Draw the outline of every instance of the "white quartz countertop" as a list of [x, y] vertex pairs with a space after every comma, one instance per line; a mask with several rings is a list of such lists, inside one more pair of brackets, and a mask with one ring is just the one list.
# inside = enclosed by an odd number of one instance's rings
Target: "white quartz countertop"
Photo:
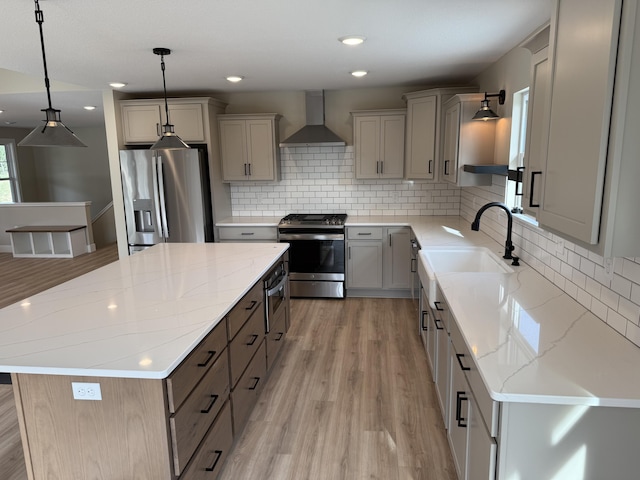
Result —
[[530, 267], [524, 264], [511, 274], [489, 273], [436, 273], [437, 279], [490, 396], [496, 401], [640, 408], [640, 349], [616, 332]]
[[[495, 401], [640, 408], [640, 349], [604, 323], [589, 311], [521, 260], [521, 266], [511, 267], [515, 273], [451, 273], [435, 272], [435, 276], [487, 389]], [[431, 247], [481, 246], [486, 247], [501, 257], [505, 247], [480, 232], [471, 231], [469, 223], [458, 217], [409, 217], [408, 221], [421, 245], [421, 272], [425, 272], [425, 252]], [[510, 260], [500, 260], [510, 267]]]
[[252, 217], [232, 216], [224, 219], [215, 223], [217, 227], [246, 227], [248, 226], [277, 227], [283, 216], [264, 216], [258, 217], [254, 216]]
[[205, 243], [201, 244], [160, 244], [91, 272], [0, 310], [0, 371], [7, 372], [135, 378], [166, 378], [173, 370], [223, 318], [289, 247], [286, 243], [252, 243], [250, 247], [241, 243]]

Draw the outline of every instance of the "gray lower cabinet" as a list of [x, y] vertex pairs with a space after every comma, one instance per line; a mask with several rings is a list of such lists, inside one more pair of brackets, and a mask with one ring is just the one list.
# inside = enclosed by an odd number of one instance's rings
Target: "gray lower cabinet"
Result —
[[346, 231], [347, 243], [347, 289], [374, 291], [378, 290], [407, 290], [411, 289], [411, 227], [386, 227], [382, 226], [364, 227], [347, 227]]
[[[438, 292], [442, 314], [448, 318], [449, 333], [448, 356], [446, 379], [448, 400], [447, 435], [459, 480], [511, 480], [517, 478], [599, 480], [604, 478], [619, 480], [635, 479], [640, 469], [640, 459], [637, 454], [637, 434], [640, 423], [640, 409], [581, 405], [508, 401], [496, 401], [491, 397], [478, 368], [471, 346], [467, 344], [453, 312]], [[429, 357], [435, 359], [434, 374], [438, 396], [442, 396], [441, 378], [443, 358], [440, 341], [433, 341], [426, 335], [427, 348], [436, 349]], [[447, 329], [437, 330], [435, 317], [429, 314], [432, 320], [426, 324], [434, 330], [428, 332], [437, 335]], [[559, 377], [558, 381], [567, 382], [571, 379]], [[495, 352], [499, 355], [509, 355], [509, 352]], [[541, 397], [540, 402], [550, 401]]]

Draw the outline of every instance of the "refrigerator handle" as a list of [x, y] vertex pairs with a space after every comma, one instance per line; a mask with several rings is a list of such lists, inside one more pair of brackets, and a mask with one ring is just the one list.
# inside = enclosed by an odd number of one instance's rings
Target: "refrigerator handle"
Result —
[[161, 225], [162, 234], [162, 238], [163, 236], [166, 240], [169, 236], [167, 218], [166, 210], [165, 195], [165, 190], [163, 174], [163, 168], [162, 157], [158, 155], [157, 170], [158, 185], [159, 197], [159, 203], [162, 226]]

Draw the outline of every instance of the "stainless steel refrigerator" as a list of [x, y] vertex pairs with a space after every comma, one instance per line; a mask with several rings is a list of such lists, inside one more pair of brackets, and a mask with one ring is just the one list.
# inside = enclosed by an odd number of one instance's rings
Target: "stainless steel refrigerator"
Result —
[[206, 150], [195, 148], [184, 150], [120, 150], [120, 161], [128, 242], [130, 254], [161, 242], [213, 242], [213, 223], [208, 166]]

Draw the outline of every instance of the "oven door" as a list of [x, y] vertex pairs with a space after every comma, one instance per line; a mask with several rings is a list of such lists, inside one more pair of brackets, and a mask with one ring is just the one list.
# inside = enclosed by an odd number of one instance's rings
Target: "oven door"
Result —
[[279, 241], [290, 243], [289, 256], [289, 271], [291, 280], [315, 280], [344, 281], [345, 271], [345, 246], [344, 233], [292, 233], [280, 232]]
[[277, 315], [282, 308], [286, 308], [288, 296], [288, 276], [284, 264], [280, 264], [272, 273], [265, 282], [265, 327], [266, 333], [270, 333], [270, 321], [278, 316]]

